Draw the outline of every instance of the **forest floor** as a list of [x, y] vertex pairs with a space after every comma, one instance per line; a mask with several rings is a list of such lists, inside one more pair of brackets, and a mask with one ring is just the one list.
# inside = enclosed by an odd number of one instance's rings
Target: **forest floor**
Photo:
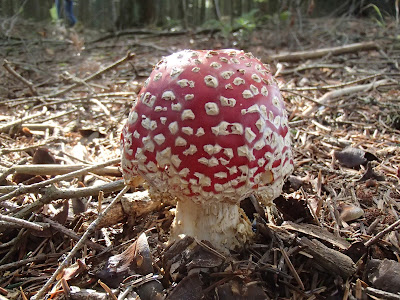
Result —
[[[337, 19], [306, 19], [292, 27], [267, 25], [252, 33], [240, 32], [227, 36], [217, 32], [161, 32], [142, 30], [130, 30], [115, 35], [86, 30], [79, 32], [50, 24], [1, 21], [8, 29], [0, 39], [0, 54], [4, 59], [0, 76], [0, 299], [28, 299], [39, 292], [38, 299], [90, 299], [123, 299], [123, 293], [133, 299], [139, 294], [141, 299], [157, 299], [153, 292], [175, 299], [400, 299], [400, 211], [400, 93], [399, 88], [400, 26], [390, 20], [380, 25], [368, 19], [341, 18]], [[119, 195], [124, 186], [119, 168], [121, 129], [143, 83], [161, 57], [182, 49], [215, 49], [219, 48], [243, 48], [270, 65], [280, 85], [290, 118], [295, 168], [268, 221], [263, 208], [247, 201], [245, 211], [257, 211], [258, 215], [249, 214], [255, 225], [255, 241], [239, 252], [225, 256], [199, 241], [187, 239], [168, 249], [166, 243], [173, 218], [174, 202], [149, 199], [144, 188]], [[99, 219], [99, 212], [105, 209], [108, 215]]]

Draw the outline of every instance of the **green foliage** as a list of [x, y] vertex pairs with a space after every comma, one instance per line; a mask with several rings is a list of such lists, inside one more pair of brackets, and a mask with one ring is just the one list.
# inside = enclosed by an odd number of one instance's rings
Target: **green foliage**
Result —
[[49, 9], [51, 19], [54, 23], [55, 22], [58, 20], [58, 16], [56, 6], [54, 5]]
[[376, 14], [377, 14], [378, 18], [375, 18], [375, 20], [379, 26], [384, 27], [385, 27], [385, 22], [380, 10], [375, 4], [369, 3], [371, 4], [369, 4], [363, 8], [363, 10], [367, 9], [371, 7], [372, 7]]

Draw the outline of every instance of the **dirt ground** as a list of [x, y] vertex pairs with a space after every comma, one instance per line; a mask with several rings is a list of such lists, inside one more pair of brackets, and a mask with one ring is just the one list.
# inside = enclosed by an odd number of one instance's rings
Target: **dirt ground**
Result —
[[[232, 299], [400, 299], [400, 234], [400, 156], [399, 25], [391, 19], [380, 25], [369, 19], [340, 18], [336, 19], [306, 19], [292, 26], [267, 25], [252, 32], [237, 32], [227, 37], [218, 31], [162, 32], [146, 30], [132, 30], [113, 34], [84, 29], [67, 29], [53, 24], [1, 21], [9, 29], [0, 38], [0, 54], [3, 59], [0, 78], [0, 294], [7, 299], [28, 299], [39, 292], [39, 299], [111, 299], [136, 299]], [[151, 199], [146, 197], [146, 183], [127, 193], [101, 219], [98, 212], [107, 208], [123, 187], [119, 166], [121, 129], [143, 83], [161, 57], [182, 49], [216, 49], [221, 48], [242, 48], [269, 64], [279, 83], [290, 119], [295, 168], [282, 193], [268, 213], [256, 203], [248, 201], [242, 206], [253, 221], [256, 236], [254, 242], [238, 252], [223, 255], [201, 241], [186, 239], [171, 248], [165, 245], [173, 218], [174, 201], [169, 199]]]

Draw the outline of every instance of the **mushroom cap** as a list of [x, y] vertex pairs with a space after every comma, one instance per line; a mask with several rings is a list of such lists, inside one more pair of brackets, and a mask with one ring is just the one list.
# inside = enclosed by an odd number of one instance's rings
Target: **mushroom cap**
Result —
[[190, 198], [193, 202], [216, 201], [229, 201], [235, 203], [254, 193], [266, 193], [271, 200], [280, 194], [285, 177], [292, 172], [293, 165], [287, 116], [279, 89], [268, 68], [251, 54], [236, 50], [184, 50], [163, 58], [155, 67], [140, 92], [136, 103], [130, 112], [127, 122], [122, 131], [122, 169], [125, 181], [128, 185], [136, 175], [141, 175], [160, 191], [181, 199]]

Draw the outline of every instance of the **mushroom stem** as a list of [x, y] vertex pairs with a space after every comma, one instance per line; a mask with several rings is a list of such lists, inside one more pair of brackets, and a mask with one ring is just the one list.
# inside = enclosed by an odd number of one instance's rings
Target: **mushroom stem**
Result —
[[206, 240], [219, 250], [225, 252], [229, 250], [238, 249], [251, 239], [253, 235], [251, 224], [244, 212], [237, 204], [226, 202], [216, 202], [208, 204], [199, 204], [194, 202], [189, 199], [178, 200], [176, 210], [176, 214], [175, 219], [172, 225], [170, 243], [187, 235], [202, 240]]

